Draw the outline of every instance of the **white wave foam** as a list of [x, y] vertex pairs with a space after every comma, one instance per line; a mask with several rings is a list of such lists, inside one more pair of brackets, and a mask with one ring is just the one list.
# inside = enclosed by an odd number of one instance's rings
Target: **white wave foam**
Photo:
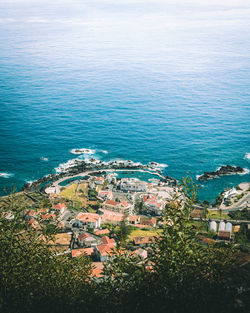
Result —
[[26, 180], [24, 181], [30, 185], [35, 181], [33, 180]]
[[48, 162], [49, 159], [46, 157], [40, 157], [40, 160], [43, 161]]
[[69, 151], [73, 154], [83, 154], [92, 155], [96, 153], [96, 150], [84, 148], [80, 148], [78, 149], [72, 149]]
[[14, 176], [14, 174], [10, 173], [2, 173], [4, 172], [0, 173], [0, 177], [5, 178], [9, 178]]
[[168, 165], [163, 163], [151, 162], [150, 161], [148, 165], [152, 168], [157, 169], [159, 169], [160, 170], [165, 168], [169, 166]]
[[201, 175], [196, 175], [196, 180], [199, 180], [199, 177], [203, 176]]
[[250, 153], [246, 153], [244, 158], [250, 160]]
[[79, 159], [71, 159], [73, 160], [68, 160], [67, 162], [59, 164], [59, 166], [55, 168], [55, 170], [58, 174], [59, 173], [63, 172], [70, 168], [75, 166], [79, 163]]
[[242, 175], [240, 176], [245, 175], [249, 173], [249, 169], [247, 168], [243, 168], [244, 172], [243, 173], [239, 173], [239, 175]]
[[102, 150], [102, 153], [107, 154], [108, 154], [108, 151], [106, 150]]

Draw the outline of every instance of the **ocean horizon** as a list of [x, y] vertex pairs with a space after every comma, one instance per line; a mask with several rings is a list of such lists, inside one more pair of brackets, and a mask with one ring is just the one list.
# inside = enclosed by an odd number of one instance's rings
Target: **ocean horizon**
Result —
[[197, 176], [227, 164], [244, 167], [246, 174], [227, 176], [201, 183], [202, 187], [199, 193], [199, 199], [213, 202], [222, 190], [250, 180], [250, 129], [249, 125], [250, 107], [250, 40], [250, 1], [202, 1], [192, 0], [185, 2], [168, 0], [156, 2], [152, 0], [118, 1], [93, 0], [53, 1], [2, 0], [0, 4], [0, 125], [1, 138], [0, 145], [0, 196], [5, 194], [4, 187], [9, 191], [13, 185], [19, 190], [26, 183], [55, 172], [59, 165], [79, 157], [72, 153], [72, 149], [85, 148], [94, 150], [93, 154], [80, 156], [87, 158], [93, 157], [104, 161], [115, 160], [129, 160], [146, 164], [152, 161], [160, 163], [164, 174], [179, 179], [188, 174], [198, 183]]

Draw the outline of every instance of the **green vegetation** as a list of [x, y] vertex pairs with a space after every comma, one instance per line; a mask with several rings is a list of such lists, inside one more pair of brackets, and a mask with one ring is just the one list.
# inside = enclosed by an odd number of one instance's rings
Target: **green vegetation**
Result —
[[216, 210], [218, 211], [212, 210], [208, 210], [207, 214], [207, 218], [215, 218], [226, 219], [230, 219], [230, 216], [226, 213], [222, 211], [224, 210]]
[[232, 219], [239, 220], [250, 220], [250, 210], [249, 210], [246, 208], [242, 210], [232, 211], [230, 212], [229, 215]]
[[160, 231], [161, 233], [161, 230], [153, 229], [153, 228], [145, 230], [143, 229], [137, 228], [133, 230], [132, 231], [129, 236], [129, 239], [133, 240], [132, 239], [133, 237], [137, 237], [150, 236], [156, 236]]
[[[199, 232], [192, 222], [190, 215], [197, 191], [191, 179], [183, 179], [183, 198], [179, 201], [179, 195], [174, 195], [162, 217], [162, 228], [151, 247], [147, 257], [144, 261], [133, 254], [124, 251], [123, 245], [119, 245], [112, 258], [105, 263], [104, 276], [97, 279], [90, 277], [91, 267], [90, 259], [86, 256], [72, 259], [65, 255], [56, 254], [50, 247], [49, 242], [55, 241], [54, 230], [45, 231], [45, 226], [41, 223], [40, 228], [34, 229], [27, 227], [24, 218], [25, 202], [16, 201], [15, 195], [11, 195], [0, 209], [0, 311], [4, 313], [39, 313], [84, 312], [89, 313], [100, 312], [111, 313], [115, 312], [130, 313], [151, 312], [164, 313], [168, 312], [181, 313], [220, 312], [234, 313], [247, 312], [249, 297], [250, 270], [244, 266], [237, 264], [238, 256], [232, 244], [219, 245], [201, 245], [199, 241]], [[113, 229], [120, 234], [121, 243], [128, 238], [129, 230], [125, 223]], [[11, 214], [11, 218], [6, 218], [7, 214]]]

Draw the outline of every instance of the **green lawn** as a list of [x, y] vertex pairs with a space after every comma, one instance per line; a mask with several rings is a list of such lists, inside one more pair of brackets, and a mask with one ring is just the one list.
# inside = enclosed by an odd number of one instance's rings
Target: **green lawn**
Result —
[[152, 236], [156, 236], [158, 233], [162, 231], [163, 230], [157, 230], [153, 228], [149, 230], [143, 230], [139, 228], [134, 230], [130, 233], [129, 238], [131, 240], [132, 240], [134, 236], [135, 237]]
[[207, 214], [207, 218], [219, 218], [226, 219], [230, 219], [230, 218], [227, 213], [223, 212], [222, 210], [221, 214], [219, 210], [215, 211], [208, 210]]

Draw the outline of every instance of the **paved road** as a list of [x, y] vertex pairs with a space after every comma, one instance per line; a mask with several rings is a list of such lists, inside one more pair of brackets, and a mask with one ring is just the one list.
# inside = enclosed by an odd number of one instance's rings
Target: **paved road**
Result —
[[[219, 221], [229, 222], [233, 224], [238, 224], [236, 225], [243, 224], [250, 224], [250, 221], [248, 220], [239, 220], [225, 219], [221, 218], [223, 219], [213, 218], [209, 218], [207, 219], [203, 219], [201, 220], [203, 221], [212, 221], [221, 222]], [[192, 218], [192, 220], [199, 221], [202, 219], [198, 218]]]

